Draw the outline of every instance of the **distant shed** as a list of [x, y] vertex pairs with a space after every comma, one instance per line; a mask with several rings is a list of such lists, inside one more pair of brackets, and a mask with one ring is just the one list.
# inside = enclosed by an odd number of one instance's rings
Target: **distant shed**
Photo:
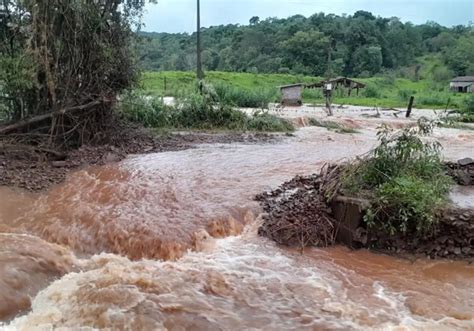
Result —
[[450, 89], [455, 92], [466, 93], [474, 93], [474, 76], [461, 76], [453, 79], [450, 83]]
[[287, 106], [298, 106], [302, 105], [302, 94], [304, 85], [300, 83], [298, 84], [294, 84], [282, 86], [279, 86], [280, 91], [281, 95], [281, 104]]
[[346, 77], [338, 77], [336, 78], [327, 80], [316, 83], [308, 84], [304, 87], [309, 88], [321, 88], [325, 87], [330, 86], [330, 89], [334, 90], [340, 88], [338, 87], [342, 87], [347, 88], [348, 92], [349, 97], [350, 96], [353, 89], [356, 89], [358, 95], [359, 89], [367, 87], [366, 86], [366, 85], [362, 83]]

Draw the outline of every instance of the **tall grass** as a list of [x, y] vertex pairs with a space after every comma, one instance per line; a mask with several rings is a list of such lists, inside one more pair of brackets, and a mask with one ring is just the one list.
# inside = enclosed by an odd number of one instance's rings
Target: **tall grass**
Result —
[[287, 132], [294, 131], [294, 127], [289, 121], [264, 112], [259, 112], [252, 116], [249, 116], [242, 112], [225, 103], [215, 101], [211, 95], [204, 94], [204, 95], [194, 92], [178, 98], [175, 106], [169, 106], [164, 104], [159, 97], [144, 96], [134, 92], [123, 97], [121, 109], [123, 113], [129, 120], [143, 124], [146, 127], [176, 129], [191, 129], [210, 130], [219, 129], [241, 131], [282, 132]]
[[214, 84], [215, 90], [221, 102], [240, 107], [268, 109], [268, 104], [277, 100], [277, 88], [259, 88], [247, 89], [230, 85], [222, 82], [218, 82]]

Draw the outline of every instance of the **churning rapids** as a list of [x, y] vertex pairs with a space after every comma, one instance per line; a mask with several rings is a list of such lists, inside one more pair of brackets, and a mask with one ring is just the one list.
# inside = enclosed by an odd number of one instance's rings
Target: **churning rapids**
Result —
[[[88, 329], [167, 330], [388, 330], [474, 330], [474, 267], [462, 262], [419, 260], [413, 262], [363, 251], [351, 251], [342, 247], [323, 249], [306, 249], [303, 255], [298, 251], [280, 247], [257, 235], [259, 207], [252, 199], [255, 194], [278, 185], [296, 175], [316, 172], [327, 161], [336, 161], [366, 152], [375, 144], [375, 129], [365, 129], [354, 135], [332, 133], [322, 128], [302, 128], [295, 136], [270, 144], [201, 145], [188, 150], [131, 157], [121, 163], [79, 171], [69, 176], [66, 182], [43, 194], [37, 195], [0, 188], [0, 321], [0, 329], [13, 330]], [[455, 130], [436, 133], [446, 148], [447, 158], [464, 157], [473, 147], [474, 134]]]

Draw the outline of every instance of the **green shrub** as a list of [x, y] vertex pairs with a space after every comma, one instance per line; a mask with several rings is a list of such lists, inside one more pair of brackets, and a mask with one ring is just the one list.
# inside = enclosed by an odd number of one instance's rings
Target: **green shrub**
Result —
[[445, 85], [453, 76], [454, 78], [454, 73], [445, 66], [441, 65], [437, 66], [435, 66], [432, 70], [432, 77], [435, 82], [443, 82]]
[[398, 91], [398, 97], [403, 101], [408, 101], [409, 98], [415, 94], [415, 91], [410, 89], [401, 89], [399, 90]]
[[215, 101], [215, 96], [212, 91], [212, 86], [203, 87], [203, 95], [195, 92], [178, 98], [176, 106], [169, 106], [164, 104], [160, 98], [147, 97], [134, 92], [127, 94], [123, 97], [121, 111], [130, 120], [142, 124], [146, 127], [161, 128], [194, 129], [221, 129], [243, 131], [289, 132], [294, 130], [293, 125], [288, 121], [269, 114], [265, 112], [259, 112], [250, 117], [238, 110], [234, 109], [231, 105]]
[[206, 96], [195, 93], [190, 95], [183, 100], [179, 100], [179, 104], [173, 113], [173, 117], [172, 126], [178, 128], [186, 128], [209, 129], [219, 128], [235, 130], [245, 128], [247, 117], [244, 113], [234, 109], [230, 106], [225, 104], [218, 104], [213, 102]]
[[447, 194], [446, 179], [439, 182], [436, 179], [428, 181], [414, 175], [403, 174], [402, 176], [392, 178], [376, 189], [372, 208], [366, 218], [367, 222], [374, 224], [376, 217], [384, 221], [379, 224], [384, 231], [392, 235], [398, 232], [405, 233], [412, 233], [416, 232], [425, 233], [431, 230], [436, 223], [436, 213], [443, 205], [446, 201], [445, 195]]
[[366, 88], [364, 89], [363, 90], [363, 95], [369, 98], [379, 98], [381, 97], [380, 88], [378, 87], [374, 84], [367, 84]]
[[310, 100], [316, 100], [318, 99], [323, 100], [323, 95], [322, 90], [318, 88], [312, 89], [305, 88], [304, 90], [303, 88], [303, 99]]
[[390, 71], [386, 71], [381, 77], [381, 78], [380, 82], [385, 86], [394, 86], [396, 81], [396, 78], [395, 73], [394, 73]]
[[353, 194], [357, 192], [366, 192], [372, 203], [365, 218], [369, 226], [380, 228], [391, 234], [417, 231], [422, 234], [431, 231], [436, 222], [436, 216], [440, 206], [446, 201], [450, 186], [451, 180], [445, 173], [440, 154], [440, 147], [439, 143], [422, 140], [422, 136], [432, 132], [433, 124], [422, 119], [417, 127], [404, 129], [395, 133], [387, 127], [382, 127], [378, 133], [379, 145], [371, 152], [370, 156], [353, 165], [348, 166], [343, 177], [343, 186], [345, 190]]
[[171, 107], [164, 104], [160, 98], [153, 98], [134, 92], [129, 92], [123, 96], [121, 103], [122, 103], [122, 111], [126, 118], [134, 122], [142, 123], [146, 127], [167, 127], [171, 125], [172, 121], [172, 116]]

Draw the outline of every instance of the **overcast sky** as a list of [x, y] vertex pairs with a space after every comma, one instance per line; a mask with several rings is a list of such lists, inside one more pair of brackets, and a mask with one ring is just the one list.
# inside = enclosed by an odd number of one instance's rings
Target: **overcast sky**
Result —
[[[248, 24], [249, 19], [253, 16], [258, 16], [262, 19], [269, 17], [285, 18], [292, 15], [299, 14], [307, 16], [320, 12], [336, 14], [340, 15], [344, 13], [351, 14], [358, 10], [365, 10], [384, 17], [399, 17], [404, 21], [408, 21], [419, 24], [429, 21], [434, 21], [446, 26], [465, 24], [474, 21], [474, 0], [201, 0], [201, 25], [205, 27], [231, 23]], [[145, 31], [168, 32], [191, 32], [195, 30], [196, 9], [196, 0], [158, 0], [159, 4], [146, 6], [147, 12], [144, 17]]]

